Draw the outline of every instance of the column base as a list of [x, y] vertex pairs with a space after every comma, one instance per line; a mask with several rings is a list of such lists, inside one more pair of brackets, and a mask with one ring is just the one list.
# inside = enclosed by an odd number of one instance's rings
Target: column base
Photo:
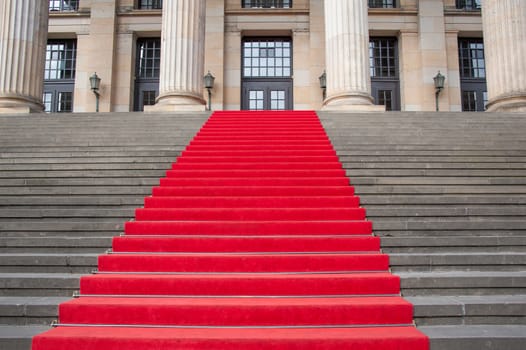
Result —
[[372, 97], [370, 95], [363, 93], [354, 93], [352, 94], [342, 94], [330, 96], [325, 100], [321, 110], [326, 111], [337, 111], [360, 112], [385, 112], [385, 106], [381, 105], [374, 105]]
[[156, 113], [186, 111], [206, 111], [206, 102], [202, 97], [194, 95], [188, 94], [165, 94], [158, 97], [156, 104], [151, 106], [144, 106], [144, 113]]
[[41, 113], [44, 111], [44, 105], [39, 101], [33, 99], [21, 97], [5, 96], [0, 96], [0, 114], [18, 114]]
[[526, 93], [522, 94], [516, 94], [502, 95], [489, 101], [487, 105], [487, 112], [508, 112], [517, 113], [526, 112]]

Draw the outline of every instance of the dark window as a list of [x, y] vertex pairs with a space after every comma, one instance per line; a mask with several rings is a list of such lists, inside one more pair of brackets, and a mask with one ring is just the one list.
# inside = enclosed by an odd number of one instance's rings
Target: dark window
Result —
[[137, 40], [136, 70], [135, 91], [134, 111], [143, 111], [145, 105], [153, 105], [159, 93], [160, 60], [161, 52], [161, 40], [158, 38], [145, 38]]
[[77, 11], [78, 9], [79, 4], [79, 0], [49, 0], [49, 11]]
[[483, 39], [459, 39], [459, 61], [461, 78], [479, 78], [484, 79], [486, 75], [485, 69], [484, 48]]
[[160, 74], [160, 64], [161, 46], [160, 39], [157, 38], [153, 39], [143, 39], [139, 40], [137, 44], [138, 50], [138, 69], [137, 73], [138, 77], [143, 78], [159, 78]]
[[292, 0], [243, 0], [242, 3], [242, 7], [245, 8], [292, 8]]
[[279, 78], [291, 77], [292, 73], [291, 50], [291, 40], [273, 39], [266, 40], [263, 39], [259, 40], [243, 41], [243, 77], [248, 78], [281, 77]]
[[76, 72], [76, 40], [48, 40], [46, 51], [46, 58], [44, 70], [44, 88], [43, 101], [46, 112], [73, 112], [73, 95]]
[[44, 75], [45, 80], [75, 79], [76, 56], [76, 40], [50, 40], [47, 45], [46, 52], [46, 57]]
[[395, 8], [396, 6], [396, 0], [369, 0], [368, 3], [369, 8]]
[[484, 111], [487, 103], [486, 72], [485, 68], [484, 49], [483, 39], [478, 38], [461, 38], [459, 41], [459, 65], [461, 82], [462, 100], [462, 111]]
[[141, 9], [162, 9], [162, 0], [139, 0], [138, 3], [138, 8]]
[[481, 0], [456, 0], [456, 9], [473, 10], [480, 10], [481, 8]]
[[371, 77], [386, 78], [394, 78], [398, 76], [397, 62], [396, 39], [392, 38], [371, 38], [369, 44], [370, 66]]

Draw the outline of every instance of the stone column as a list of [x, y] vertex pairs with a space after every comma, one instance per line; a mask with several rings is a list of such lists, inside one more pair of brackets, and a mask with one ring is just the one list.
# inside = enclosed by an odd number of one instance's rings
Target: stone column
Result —
[[14, 1], [6, 0], [0, 2], [0, 113], [19, 113], [42, 112], [44, 108], [42, 101], [45, 54], [47, 39], [48, 11], [48, 1], [20, 0]]
[[526, 4], [525, 0], [486, 0], [482, 2], [483, 6], [482, 10], [487, 80], [489, 102], [487, 106], [487, 111], [526, 112]]
[[367, 1], [361, 0], [331, 0], [325, 2], [326, 65], [327, 81], [327, 96], [325, 100], [323, 110], [378, 110], [380, 106], [374, 106], [370, 91], [370, 78], [368, 20], [368, 12]]
[[205, 26], [205, 0], [165, 0], [163, 4], [161, 50], [160, 89], [156, 105], [145, 109], [146, 112], [204, 110], [205, 104], [203, 93]]

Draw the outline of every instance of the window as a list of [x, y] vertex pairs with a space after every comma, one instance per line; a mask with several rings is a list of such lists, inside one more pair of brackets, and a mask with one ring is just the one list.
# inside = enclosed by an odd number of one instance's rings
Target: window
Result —
[[484, 79], [486, 75], [485, 69], [484, 48], [483, 39], [461, 39], [459, 42], [459, 61], [461, 78], [479, 78]]
[[49, 0], [49, 11], [55, 12], [58, 11], [77, 11], [79, 6], [79, 0]]
[[369, 8], [395, 8], [396, 6], [396, 0], [369, 0], [368, 3]]
[[161, 53], [161, 42], [160, 38], [145, 38], [137, 40], [136, 70], [135, 91], [134, 111], [143, 111], [145, 105], [154, 105], [159, 92], [160, 61]]
[[456, 9], [473, 10], [480, 10], [481, 8], [481, 0], [456, 0]]
[[76, 40], [70, 40], [54, 41], [49, 40], [47, 45], [46, 52], [46, 57], [44, 73], [44, 80], [52, 80], [75, 79], [76, 55]]
[[486, 75], [484, 53], [484, 44], [482, 39], [478, 38], [461, 38], [459, 41], [459, 64], [461, 84], [462, 111], [484, 111], [487, 101]]
[[242, 3], [242, 7], [245, 8], [292, 8], [292, 0], [243, 0]]
[[243, 41], [243, 77], [247, 78], [278, 77], [291, 77], [292, 73], [291, 54], [291, 44], [290, 40], [261, 40]]
[[161, 46], [160, 39], [142, 39], [138, 41], [138, 77], [143, 78], [159, 78], [160, 74], [160, 64]]
[[76, 72], [76, 57], [77, 45], [76, 40], [48, 40], [46, 50], [44, 72], [44, 87], [43, 102], [45, 106], [45, 111], [54, 113], [61, 112], [73, 112], [73, 95]]
[[398, 76], [396, 53], [396, 39], [392, 38], [371, 38], [369, 43], [370, 71], [371, 77], [384, 78], [394, 78]]
[[139, 0], [137, 5], [138, 9], [146, 9], [150, 10], [155, 9], [162, 9], [162, 0]]

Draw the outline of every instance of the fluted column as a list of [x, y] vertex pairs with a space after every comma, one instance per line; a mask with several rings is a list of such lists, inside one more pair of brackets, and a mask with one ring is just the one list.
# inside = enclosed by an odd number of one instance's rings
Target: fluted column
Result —
[[203, 95], [205, 26], [205, 0], [165, 0], [163, 4], [161, 50], [160, 85], [160, 90], [156, 105], [150, 108], [146, 108], [145, 111], [205, 110], [205, 102]]
[[47, 37], [48, 13], [48, 1], [22, 0], [13, 1], [5, 0], [0, 2], [0, 113], [19, 113], [42, 112], [44, 108], [42, 102], [45, 54]]
[[487, 82], [489, 102], [487, 111], [526, 112], [526, 0], [484, 0], [482, 9], [486, 68], [487, 66]]
[[370, 69], [368, 48], [369, 44], [368, 25], [368, 12], [367, 1], [361, 0], [331, 0], [325, 2], [326, 63], [327, 83], [327, 96], [324, 102], [324, 109], [347, 110], [357, 109], [362, 110], [373, 106], [373, 100], [370, 93]]

